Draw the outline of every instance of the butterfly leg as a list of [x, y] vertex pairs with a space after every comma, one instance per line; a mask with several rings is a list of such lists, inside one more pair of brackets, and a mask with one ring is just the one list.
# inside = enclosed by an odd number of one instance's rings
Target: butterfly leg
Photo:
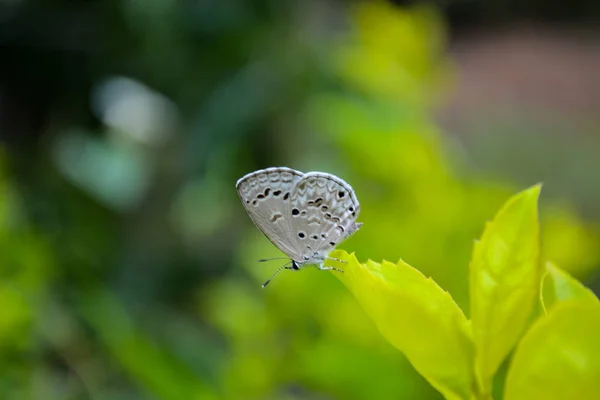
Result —
[[346, 264], [347, 262], [344, 260], [339, 259], [335, 258], [327, 257], [328, 260], [336, 261], [337, 262]]
[[329, 271], [331, 270], [343, 273], [344, 271], [340, 269], [334, 267], [319, 265], [318, 268], [323, 271]]

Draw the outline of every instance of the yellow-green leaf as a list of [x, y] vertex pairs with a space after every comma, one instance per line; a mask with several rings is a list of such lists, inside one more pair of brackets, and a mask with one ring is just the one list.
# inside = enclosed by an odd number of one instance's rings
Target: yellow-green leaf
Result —
[[336, 267], [344, 269], [345, 273], [334, 273], [352, 293], [375, 323], [382, 335], [394, 346], [404, 353], [415, 369], [448, 399], [466, 399], [470, 398], [474, 380], [472, 371], [473, 351], [468, 321], [450, 295], [439, 287], [432, 279], [426, 277], [420, 272], [402, 261], [395, 264], [388, 262], [378, 263], [369, 261], [365, 264], [360, 264], [354, 255], [338, 250], [331, 256], [344, 260], [347, 264], [336, 263]]
[[516, 195], [509, 200], [498, 213], [492, 222], [487, 225], [480, 241], [475, 244], [470, 267], [470, 297], [473, 337], [475, 344], [475, 371], [481, 395], [488, 395], [491, 391], [492, 379], [499, 366], [517, 342], [527, 324], [539, 291], [541, 273], [539, 227], [537, 205], [540, 189], [539, 184]]
[[594, 303], [598, 303], [598, 299], [593, 292], [576, 279], [558, 267], [547, 261], [546, 266], [546, 273], [542, 281], [542, 287], [540, 295], [542, 306], [547, 313], [553, 305], [559, 302], [577, 299], [586, 300]]
[[518, 346], [510, 367], [505, 386], [505, 400], [556, 399], [597, 399], [600, 381], [600, 304], [582, 300], [572, 300], [557, 303], [548, 313], [533, 324]]

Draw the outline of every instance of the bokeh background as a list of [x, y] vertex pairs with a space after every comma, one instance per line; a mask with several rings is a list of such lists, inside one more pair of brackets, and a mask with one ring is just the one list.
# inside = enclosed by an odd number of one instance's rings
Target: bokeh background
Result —
[[309, 0], [147, 0], [64, 1], [1, 0], [0, 5], [0, 399], [284, 399], [437, 399], [441, 398], [383, 338], [341, 283], [330, 274], [314, 270], [280, 274], [265, 291], [259, 286], [280, 264], [258, 264], [257, 259], [280, 255], [251, 223], [237, 197], [234, 181], [254, 169], [283, 165], [305, 171], [320, 170], [337, 174], [352, 184], [361, 202], [363, 229], [341, 246], [363, 261], [401, 258], [433, 278], [468, 312], [467, 269], [473, 242], [501, 204], [514, 192], [544, 181], [541, 215], [546, 256], [600, 292], [600, 3], [594, 0], [561, 1], [451, 0], [440, 2]]

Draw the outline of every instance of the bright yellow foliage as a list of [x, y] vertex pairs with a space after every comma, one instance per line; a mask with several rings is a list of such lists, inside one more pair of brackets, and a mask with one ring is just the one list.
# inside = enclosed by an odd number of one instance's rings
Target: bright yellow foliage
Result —
[[[403, 261], [397, 263], [368, 261], [361, 265], [354, 255], [338, 250], [331, 255], [346, 263], [331, 262], [345, 273], [334, 273], [353, 294], [387, 340], [404, 354], [419, 373], [447, 399], [493, 399], [492, 383], [501, 362], [517, 347], [506, 381], [505, 399], [592, 399], [600, 378], [600, 303], [592, 292], [575, 279], [551, 263], [547, 263], [543, 279], [540, 258], [540, 234], [537, 205], [540, 189], [539, 184], [509, 199], [485, 230], [473, 253], [470, 276], [472, 320], [468, 321], [451, 296], [433, 281]], [[530, 325], [538, 291], [546, 313]]]
[[566, 272], [549, 262], [546, 262], [546, 272], [542, 280], [542, 285], [540, 294], [540, 298], [543, 309], [547, 312], [558, 303], [571, 300], [585, 300], [594, 303], [598, 303], [598, 299], [593, 292]]
[[598, 387], [600, 380], [600, 304], [583, 300], [574, 300], [558, 304], [534, 324], [522, 340], [515, 353], [506, 383], [505, 400], [528, 400], [532, 399], [557, 400], [574, 399], [581, 400], [598, 398]]
[[360, 264], [354, 255], [338, 250], [331, 255], [343, 260], [348, 264], [335, 263], [337, 268], [342, 267], [346, 273], [336, 275], [352, 293], [373, 320], [384, 337], [394, 346], [403, 352], [417, 371], [448, 399], [462, 399], [469, 398], [473, 382], [472, 364], [473, 350], [468, 321], [449, 293], [440, 288], [434, 281], [401, 260], [396, 264], [389, 262], [377, 263], [369, 260], [366, 264]]
[[484, 396], [491, 393], [493, 377], [499, 366], [515, 345], [527, 324], [534, 306], [539, 287], [540, 277], [540, 250], [537, 202], [541, 186], [535, 186], [518, 194], [508, 201], [492, 222], [488, 224], [481, 239], [475, 246], [470, 266], [470, 299], [474, 342], [476, 350], [475, 361], [475, 369], [480, 391]]

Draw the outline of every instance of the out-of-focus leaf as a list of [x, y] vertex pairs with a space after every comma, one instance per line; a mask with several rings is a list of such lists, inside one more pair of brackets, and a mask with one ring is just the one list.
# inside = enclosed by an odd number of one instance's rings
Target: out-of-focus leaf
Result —
[[348, 263], [343, 265], [345, 273], [334, 273], [352, 293], [373, 320], [384, 337], [394, 346], [404, 353], [413, 366], [425, 379], [448, 399], [469, 399], [473, 383], [472, 363], [473, 359], [473, 350], [468, 321], [460, 309], [449, 294], [443, 290], [432, 280], [401, 260], [397, 265], [389, 262], [377, 263], [369, 260], [366, 264], [360, 264], [354, 255], [338, 250], [331, 255]]
[[597, 398], [600, 379], [600, 320], [600, 304], [582, 300], [574, 300], [554, 305], [547, 315], [537, 320], [523, 338], [516, 350], [508, 375], [505, 388], [505, 400], [543, 399], [547, 400], [558, 399], [588, 399]]
[[493, 221], [487, 225], [480, 241], [476, 242], [470, 267], [470, 298], [472, 318], [473, 337], [476, 351], [475, 360], [475, 370], [481, 394], [485, 395], [491, 392], [492, 379], [499, 366], [516, 343], [526, 326], [534, 306], [540, 279], [540, 246], [537, 202], [541, 187], [537, 185], [512, 197], [499, 212]]
[[598, 299], [592, 291], [586, 287], [580, 282], [558, 267], [547, 261], [546, 266], [546, 273], [543, 278], [540, 295], [541, 305], [547, 313], [556, 303], [572, 300], [583, 300], [598, 303]]
[[[90, 138], [85, 133], [77, 132], [72, 132], [61, 137], [56, 141], [53, 150], [53, 156], [57, 166], [67, 179], [71, 180], [75, 185], [88, 192], [102, 202], [118, 211], [128, 210], [138, 204], [148, 189], [151, 179], [151, 165], [142, 153], [131, 147]], [[102, 169], [98, 170], [97, 165], [103, 165]]]
[[[414, 7], [409, 10], [397, 7], [385, 1], [370, 1], [357, 4], [352, 15], [352, 21], [356, 26], [357, 41], [352, 43], [336, 52], [334, 59], [342, 77], [351, 85], [365, 92], [383, 98], [394, 96], [396, 103], [400, 97], [414, 104], [419, 104], [439, 87], [430, 84], [440, 77], [443, 63], [437, 55], [441, 53], [444, 39], [439, 16], [434, 8], [420, 6]], [[422, 90], [425, 85], [430, 90]]]
[[582, 276], [588, 274], [600, 264], [600, 246], [598, 246], [597, 227], [592, 220], [585, 221], [581, 220], [571, 204], [549, 204], [545, 210], [542, 222], [543, 229], [542, 236], [542, 241], [546, 258], [551, 260], [563, 270], [571, 274]]
[[107, 293], [99, 292], [88, 295], [83, 301], [83, 315], [94, 329], [111, 356], [116, 359], [121, 367], [145, 390], [158, 398], [165, 399], [215, 399], [214, 395], [210, 391], [189, 368], [170, 354], [163, 351], [140, 331], [134, 327], [117, 300]]
[[5, 351], [8, 348], [23, 347], [24, 342], [28, 342], [28, 337], [32, 316], [32, 311], [30, 305], [19, 291], [7, 284], [0, 284], [0, 304], [5, 306], [0, 306], [0, 361]]
[[[379, 400], [422, 399], [438, 400], [442, 396], [421, 377], [404, 357], [394, 349], [390, 347], [387, 343], [381, 343], [381, 337], [378, 333], [378, 339], [382, 345], [375, 347], [357, 347], [336, 337], [325, 337], [314, 345], [310, 346], [302, 346], [300, 352], [298, 374], [309, 383], [309, 387], [315, 388], [332, 386], [336, 388], [336, 398], [343, 399], [375, 399]], [[362, 371], [361, 375], [362, 379], [358, 380], [350, 374], [339, 373], [344, 370], [351, 370]], [[358, 312], [355, 300], [351, 298], [354, 310]], [[377, 382], [377, 384], [367, 385], [363, 382]]]

